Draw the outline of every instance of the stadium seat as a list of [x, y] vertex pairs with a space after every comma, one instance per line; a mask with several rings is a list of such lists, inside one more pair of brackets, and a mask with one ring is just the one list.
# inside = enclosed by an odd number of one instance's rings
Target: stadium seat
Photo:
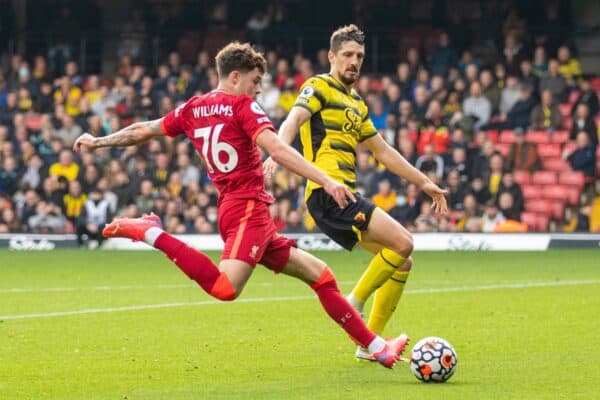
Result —
[[544, 232], [548, 231], [549, 225], [549, 217], [545, 215], [542, 215], [538, 214], [537, 217], [537, 230], [540, 232]]
[[563, 151], [567, 151], [569, 154], [576, 150], [577, 146], [575, 142], [566, 142], [563, 147]]
[[552, 212], [551, 214], [553, 219], [557, 221], [562, 221], [564, 217], [565, 205], [563, 201], [554, 201], [552, 202], [552, 206], [551, 208]]
[[501, 153], [504, 157], [507, 157], [510, 151], [511, 146], [510, 144], [502, 143], [498, 143], [495, 145], [495, 149]]
[[499, 140], [499, 132], [496, 130], [488, 130], [487, 133], [488, 138], [495, 144], [497, 144]]
[[581, 93], [577, 90], [574, 90], [569, 93], [568, 102], [571, 107], [577, 100]]
[[569, 103], [563, 103], [558, 105], [560, 113], [563, 118], [569, 116], [571, 111], [572, 105]]
[[533, 173], [532, 178], [532, 182], [536, 184], [545, 185], [557, 184], [557, 176], [556, 172], [552, 171], [538, 171]]
[[525, 202], [525, 210], [528, 211], [546, 215], [550, 215], [552, 211], [552, 201], [545, 199], [538, 198], [536, 199], [528, 199]]
[[566, 186], [567, 190], [567, 204], [570, 205], [575, 206], [579, 205], [579, 203], [581, 192], [579, 188], [572, 186]]
[[562, 119], [564, 120], [563, 121], [562, 126], [564, 129], [570, 130], [572, 128], [573, 122], [572, 118], [570, 117], [566, 117]]
[[559, 158], [546, 158], [542, 159], [542, 163], [545, 170], [557, 172], [567, 171], [571, 170], [571, 165], [566, 161]]
[[542, 186], [536, 185], [531, 185], [525, 184], [521, 186], [521, 188], [524, 199], [538, 199], [542, 197]]
[[529, 229], [529, 231], [537, 231], [537, 220], [538, 214], [537, 214], [533, 212], [522, 212], [521, 215], [521, 221], [527, 225]]
[[529, 171], [521, 170], [515, 170], [513, 173], [514, 181], [520, 185], [521, 186], [529, 184], [531, 179], [531, 175]]
[[542, 197], [546, 199], [555, 200], [560, 200], [564, 201], [568, 196], [568, 186], [562, 185], [545, 185], [542, 190]]
[[584, 186], [585, 182], [585, 177], [582, 171], [562, 171], [559, 175], [558, 183], [562, 184], [574, 186], [582, 190]]
[[551, 135], [551, 143], [561, 143], [559, 144], [565, 143], [569, 140], [570, 132], [565, 130], [556, 130], [558, 131], [554, 131]]
[[548, 230], [549, 220], [548, 216], [534, 212], [526, 212], [521, 212], [521, 221], [526, 224], [531, 232], [535, 232], [546, 231]]
[[525, 135], [525, 139], [530, 142], [533, 143], [539, 144], [546, 143], [550, 143], [550, 136], [548, 132], [546, 131], [530, 131]]
[[556, 143], [541, 143], [537, 145], [537, 151], [539, 156], [543, 158], [556, 158], [560, 157], [561, 153], [561, 145]]
[[510, 144], [514, 143], [514, 134], [513, 130], [503, 130], [500, 134], [499, 143]]

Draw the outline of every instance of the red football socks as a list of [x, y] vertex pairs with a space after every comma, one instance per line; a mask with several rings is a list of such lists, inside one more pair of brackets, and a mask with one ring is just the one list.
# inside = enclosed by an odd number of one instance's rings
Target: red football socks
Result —
[[166, 232], [162, 232], [158, 237], [154, 243], [154, 247], [162, 251], [172, 261], [190, 278], [195, 281], [210, 295], [218, 299], [227, 301], [235, 298], [235, 289], [232, 285], [226, 274], [220, 271], [210, 258], [203, 253], [196, 250]]
[[321, 276], [311, 287], [316, 293], [323, 307], [333, 320], [337, 322], [348, 334], [356, 343], [366, 349], [377, 336], [367, 328], [359, 313], [352, 307], [340, 292], [332, 272], [327, 266]]

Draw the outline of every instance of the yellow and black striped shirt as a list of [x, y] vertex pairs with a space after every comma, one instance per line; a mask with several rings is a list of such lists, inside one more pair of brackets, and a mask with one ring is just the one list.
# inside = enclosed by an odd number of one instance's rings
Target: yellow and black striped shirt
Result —
[[69, 219], [74, 219], [79, 217], [81, 213], [82, 208], [87, 200], [87, 195], [83, 193], [76, 197], [69, 194], [64, 195], [63, 200], [65, 216]]
[[[300, 127], [301, 141], [305, 158], [336, 181], [344, 184], [354, 190], [356, 178], [355, 174], [356, 150], [358, 143], [377, 134], [377, 131], [368, 115], [368, 108], [364, 101], [353, 88], [349, 92], [342, 84], [329, 74], [321, 74], [308, 79], [302, 87], [294, 105], [307, 109], [313, 116]], [[321, 186], [309, 180], [304, 197], [308, 199], [313, 190]]]

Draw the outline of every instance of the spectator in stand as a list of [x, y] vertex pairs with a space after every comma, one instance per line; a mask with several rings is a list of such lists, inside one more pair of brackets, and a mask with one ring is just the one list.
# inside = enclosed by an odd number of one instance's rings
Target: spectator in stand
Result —
[[[508, 193], [511, 195], [512, 207], [514, 209], [514, 213], [510, 213], [512, 217], [515, 213], [519, 215], [524, 209], [524, 200], [522, 191], [519, 185], [514, 181], [514, 176], [511, 170], [505, 172], [503, 176], [498, 191], [497, 198], [501, 209], [503, 208], [502, 206], [500, 197], [501, 197], [503, 193]], [[505, 214], [509, 219], [513, 219], [520, 220], [520, 218], [513, 218]]]
[[0, 218], [0, 233], [13, 233], [22, 231], [22, 225], [20, 221], [17, 217], [13, 209], [11, 208], [6, 208], [1, 211]]
[[574, 141], [580, 132], [586, 132], [590, 141], [595, 147], [598, 143], [598, 136], [597, 127], [594, 118], [590, 115], [588, 106], [584, 103], [577, 106], [573, 120], [572, 128], [571, 129], [570, 140]]
[[404, 99], [408, 99], [409, 92], [412, 82], [410, 74], [410, 68], [407, 62], [403, 62], [397, 65], [396, 74], [393, 79], [395, 83], [399, 86], [401, 93]]
[[31, 231], [37, 233], [62, 233], [66, 226], [67, 221], [63, 215], [59, 206], [50, 202], [41, 201], [37, 203], [35, 214], [28, 219], [27, 223]]
[[520, 221], [520, 213], [514, 203], [514, 199], [510, 192], [505, 191], [500, 194], [498, 201], [498, 208], [500, 212], [507, 220]]
[[521, 83], [529, 85], [534, 88], [538, 88], [539, 84], [539, 79], [533, 72], [533, 66], [531, 60], [527, 59], [523, 59], [521, 62], [520, 71], [520, 79]]
[[482, 178], [478, 177], [472, 180], [471, 183], [470, 191], [475, 198], [478, 204], [482, 205], [487, 203], [492, 197], [490, 192], [488, 188], [485, 183], [489, 181], [489, 172], [486, 174], [482, 174], [484, 175]]
[[396, 192], [392, 189], [390, 181], [386, 179], [382, 179], [378, 184], [378, 191], [371, 199], [375, 205], [381, 208], [387, 212], [391, 210], [396, 204]]
[[531, 113], [530, 124], [532, 129], [537, 130], [553, 130], [560, 129], [562, 122], [562, 117], [557, 106], [554, 102], [552, 92], [549, 90], [544, 90], [541, 95], [541, 103], [536, 106]]
[[548, 70], [548, 75], [540, 79], [538, 91], [541, 93], [545, 90], [548, 89], [552, 92], [554, 97], [558, 102], [562, 103], [567, 100], [567, 83], [564, 77], [560, 74], [559, 70], [560, 66], [558, 60], [552, 58], [549, 63]]
[[427, 88], [423, 85], [416, 85], [414, 92], [414, 101], [412, 105], [413, 115], [416, 118], [420, 121], [425, 120], [425, 115], [427, 111], [429, 103], [429, 94]]
[[69, 150], [65, 149], [60, 152], [59, 161], [51, 165], [48, 173], [52, 176], [61, 176], [65, 178], [69, 181], [75, 180], [79, 173], [79, 166], [73, 159], [73, 153]]
[[466, 125], [467, 129], [472, 126], [472, 130], [477, 131], [483, 126], [487, 124], [490, 120], [492, 108], [491, 104], [488, 99], [483, 96], [481, 92], [481, 86], [479, 82], [476, 81], [471, 83], [470, 90], [470, 96], [465, 99], [463, 103], [463, 110], [464, 116], [468, 121]]
[[563, 158], [569, 161], [573, 170], [583, 172], [586, 178], [594, 178], [595, 176], [596, 159], [595, 148], [596, 146], [590, 142], [589, 135], [583, 131], [578, 133], [576, 140], [576, 149], [571, 153], [567, 148], [563, 153]]
[[514, 130], [514, 143], [512, 144], [507, 157], [506, 165], [510, 170], [514, 170], [537, 171], [541, 166], [541, 162], [538, 155], [536, 146], [532, 143], [526, 141], [524, 135], [524, 131], [520, 130]]
[[483, 96], [489, 100], [491, 107], [491, 114], [494, 115], [498, 114], [501, 98], [501, 92], [497, 85], [495, 84], [494, 79], [492, 72], [488, 69], [485, 69], [481, 71], [479, 80], [481, 85], [482, 91]]
[[518, 39], [515, 35], [511, 34], [507, 34], [505, 38], [503, 54], [503, 63], [506, 67], [508, 73], [516, 74], [519, 71], [520, 63], [523, 57], [523, 52], [521, 43], [519, 43]]
[[62, 121], [62, 127], [55, 132], [55, 137], [61, 138], [65, 146], [69, 148], [71, 147], [77, 137], [83, 133], [82, 128], [76, 124], [73, 117], [67, 114], [63, 116]]
[[262, 107], [265, 112], [270, 116], [274, 115], [280, 96], [280, 90], [273, 84], [271, 75], [267, 73], [263, 76], [262, 85], [262, 90], [257, 97], [257, 101]]
[[581, 66], [579, 62], [576, 58], [571, 57], [571, 53], [569, 47], [563, 45], [558, 49], [557, 54], [558, 61], [560, 65], [559, 70], [560, 75], [564, 77], [568, 85], [572, 87], [576, 86], [578, 80], [581, 78], [582, 74]]
[[531, 113], [535, 104], [532, 94], [532, 88], [527, 85], [522, 85], [519, 90], [519, 98], [517, 101], [505, 116], [501, 116], [498, 118], [498, 122], [486, 125], [486, 129], [496, 129], [500, 130], [507, 129], [518, 129], [525, 130], [529, 127]]
[[410, 164], [414, 166], [418, 157], [416, 151], [415, 145], [413, 140], [411, 140], [406, 129], [402, 128], [398, 133], [396, 140], [396, 147], [400, 153]]
[[89, 194], [89, 199], [87, 199], [82, 208], [81, 213], [77, 221], [77, 236], [78, 244], [82, 247], [85, 235], [90, 240], [89, 244], [90, 248], [94, 248], [102, 244], [104, 238], [101, 233], [104, 226], [111, 221], [112, 215], [109, 202], [103, 197], [103, 193], [95, 187]]
[[537, 46], [534, 52], [534, 58], [532, 67], [532, 71], [535, 76], [539, 79], [546, 77], [548, 73], [548, 64], [546, 52], [545, 48], [542, 46]]
[[424, 69], [424, 66], [421, 61], [421, 56], [418, 49], [414, 47], [412, 47], [407, 50], [407, 56], [406, 60], [409, 68], [411, 81], [415, 81], [417, 79], [417, 75], [419, 71]]
[[493, 232], [495, 228], [506, 220], [505, 216], [498, 209], [496, 204], [493, 200], [489, 200], [486, 204], [484, 213], [482, 217], [482, 232]]
[[589, 114], [593, 116], [598, 115], [600, 109], [598, 97], [596, 91], [592, 87], [589, 80], [582, 79], [580, 83], [580, 93], [577, 99], [573, 105], [571, 111], [571, 115], [575, 115], [577, 108], [580, 104], [586, 104], [588, 108]]
[[414, 115], [412, 109], [412, 103], [408, 100], [402, 100], [399, 105], [398, 110], [399, 108], [398, 125], [401, 127], [407, 127], [408, 121], [414, 118]]
[[449, 170], [447, 178], [447, 184], [446, 189], [450, 190], [449, 191], [448, 198], [448, 204], [452, 210], [456, 209], [459, 205], [463, 205], [465, 195], [468, 193], [464, 185], [461, 181], [459, 171], [455, 170]]
[[439, 34], [439, 40], [438, 45], [429, 58], [429, 66], [432, 74], [437, 75], [446, 76], [450, 67], [456, 65], [458, 60], [458, 55], [456, 50], [450, 43], [450, 37], [445, 31]]
[[436, 154], [433, 144], [426, 144], [424, 147], [423, 154], [416, 160], [415, 167], [421, 171], [426, 174], [429, 172], [434, 172], [437, 177], [441, 179], [443, 177], [444, 169], [444, 160], [440, 155]]
[[0, 171], [0, 193], [5, 193], [12, 196], [16, 192], [18, 188], [20, 172], [18, 169], [18, 164], [16, 159], [12, 156], [3, 157], [2, 165], [2, 169]]
[[504, 160], [503, 156], [499, 153], [494, 153], [490, 159], [490, 168], [489, 179], [487, 183], [488, 190], [492, 196], [496, 196], [498, 192], [502, 179], [504, 168]]
[[291, 233], [305, 233], [307, 232], [306, 228], [303, 223], [301, 214], [297, 210], [293, 210], [289, 212], [285, 228], [285, 231]]
[[88, 196], [82, 191], [82, 187], [79, 181], [73, 180], [68, 182], [68, 192], [63, 197], [62, 201], [62, 205], [63, 213], [68, 220], [75, 226], [77, 225], [77, 221], [80, 215], [83, 206], [87, 200]]
[[369, 116], [373, 122], [374, 125], [377, 130], [381, 130], [385, 129], [387, 120], [388, 113], [385, 109], [382, 101], [379, 97], [375, 97], [370, 105], [369, 112]]
[[500, 114], [505, 117], [520, 98], [520, 87], [518, 79], [515, 75], [508, 75], [506, 82], [506, 86], [502, 89], [500, 101], [499, 110]]

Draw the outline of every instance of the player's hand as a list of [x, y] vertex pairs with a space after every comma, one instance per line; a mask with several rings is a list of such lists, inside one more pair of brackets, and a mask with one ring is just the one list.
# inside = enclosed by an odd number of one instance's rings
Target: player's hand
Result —
[[356, 201], [356, 199], [352, 192], [345, 186], [334, 181], [330, 179], [330, 182], [323, 186], [324, 190], [331, 196], [333, 197], [336, 202], [341, 208], [345, 208], [349, 203], [349, 201], [354, 202]]
[[73, 145], [73, 151], [76, 152], [80, 152], [82, 148], [87, 148], [88, 150], [92, 150], [96, 148], [97, 147], [95, 143], [95, 137], [92, 135], [86, 132], [79, 136], [75, 141]]
[[448, 208], [447, 203], [445, 196], [448, 194], [448, 190], [444, 190], [442, 189], [432, 182], [429, 182], [423, 185], [421, 189], [433, 199], [432, 206], [431, 206], [437, 214], [438, 213], [444, 214], [448, 212]]
[[269, 157], [264, 161], [263, 166], [263, 172], [266, 178], [271, 178], [273, 175], [278, 165], [271, 157]]

